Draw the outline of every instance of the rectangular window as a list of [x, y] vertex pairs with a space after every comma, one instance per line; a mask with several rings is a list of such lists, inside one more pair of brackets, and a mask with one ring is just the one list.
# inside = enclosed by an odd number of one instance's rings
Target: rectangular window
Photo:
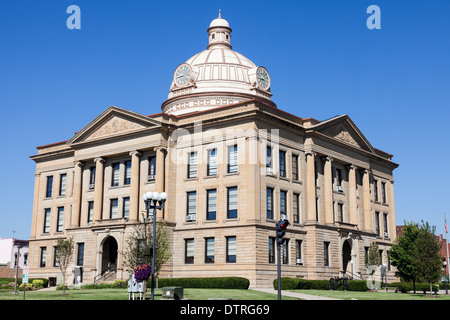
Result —
[[227, 172], [230, 173], [234, 173], [238, 172], [238, 162], [237, 145], [233, 145], [228, 147], [228, 161]]
[[53, 267], [59, 267], [60, 264], [58, 263], [60, 262], [59, 251], [57, 247], [56, 246], [54, 247], [53, 248], [54, 253], [53, 258]]
[[92, 189], [94, 188], [95, 183], [96, 167], [90, 167], [90, 169], [89, 188]]
[[112, 186], [118, 186], [119, 184], [120, 167], [120, 163], [115, 163], [113, 164], [112, 165]]
[[217, 198], [217, 190], [215, 189], [211, 190], [207, 190], [207, 212], [206, 219], [209, 220], [215, 220], [216, 218]]
[[330, 242], [325, 242], [323, 243], [324, 255], [324, 266], [329, 266], [329, 246]]
[[339, 222], [343, 223], [344, 221], [343, 203], [338, 203], [338, 222]]
[[284, 151], [279, 151], [279, 163], [280, 177], [286, 177], [286, 152]]
[[272, 188], [267, 188], [266, 195], [266, 208], [267, 206], [266, 213], [267, 211], [266, 217], [269, 219], [273, 219], [274, 217], [273, 212], [274, 206], [273, 199], [273, 195], [274, 189]]
[[303, 265], [302, 254], [302, 240], [296, 240], [296, 264], [299, 265]]
[[226, 262], [229, 263], [235, 263], [236, 261], [236, 237], [234, 236], [230, 236], [232, 237], [226, 237]]
[[64, 219], [64, 207], [58, 207], [57, 220], [57, 232], [61, 232], [63, 231]]
[[194, 239], [186, 239], [185, 242], [185, 264], [193, 264], [194, 262]]
[[378, 182], [377, 180], [373, 180], [374, 197], [374, 201], [377, 202], [379, 201], [378, 196]]
[[45, 247], [41, 247], [40, 250], [40, 267], [43, 268], [46, 266], [46, 256], [47, 248]]
[[131, 182], [131, 160], [129, 160], [125, 162], [125, 172], [124, 183], [125, 185], [129, 185]]
[[380, 235], [380, 230], [379, 219], [380, 214], [379, 212], [375, 212], [375, 225], [376, 233], [379, 237]]
[[214, 263], [215, 259], [215, 239], [213, 238], [205, 238], [205, 263]]
[[385, 204], [386, 204], [386, 184], [387, 183], [383, 182], [381, 184], [381, 191], [382, 203]]
[[51, 210], [50, 208], [46, 208], [44, 212], [44, 222], [43, 233], [49, 233], [50, 231], [50, 222]]
[[270, 264], [274, 264], [275, 262], [275, 240], [277, 240], [273, 237], [269, 237], [269, 256], [269, 262]]
[[217, 167], [217, 149], [211, 149], [213, 150], [208, 150], [208, 154], [207, 171], [207, 175], [209, 176], [213, 176], [218, 174]]
[[283, 264], [289, 264], [289, 239], [287, 239], [283, 242], [282, 249], [282, 260]]
[[124, 197], [123, 200], [123, 217], [125, 218], [129, 218], [129, 214], [130, 198], [128, 197]]
[[187, 215], [195, 215], [196, 213], [196, 193], [195, 191], [193, 192], [188, 192], [187, 195]]
[[286, 219], [287, 221], [287, 192], [281, 190], [280, 193], [280, 219]]
[[273, 169], [272, 163], [273, 164], [272, 154], [272, 150], [271, 146], [267, 146], [266, 151], [266, 168], [271, 169]]
[[188, 157], [188, 173], [187, 178], [196, 178], [197, 176], [197, 152], [191, 152]]
[[238, 191], [237, 187], [231, 187], [227, 188], [227, 200], [228, 198], [227, 205], [227, 217], [228, 219], [233, 218], [237, 218], [238, 210]]
[[59, 195], [60, 196], [65, 196], [66, 194], [67, 175], [68, 174], [61, 174], [60, 177]]
[[48, 198], [52, 197], [53, 180], [53, 176], [49, 176], [47, 177], [46, 192], [46, 197]]
[[384, 237], [388, 238], [388, 220], [387, 218], [388, 216], [385, 212], [383, 215], [383, 219], [384, 233]]
[[77, 246], [77, 266], [82, 266], [84, 263], [84, 243], [78, 243]]
[[299, 179], [298, 161], [298, 156], [296, 155], [292, 155], [292, 179], [298, 181]]
[[296, 223], [300, 223], [300, 195], [295, 193], [293, 195], [293, 222]]
[[92, 223], [93, 219], [93, 215], [94, 203], [93, 201], [89, 201], [88, 204], [88, 212], [87, 221], [88, 223]]
[[336, 182], [338, 187], [341, 187], [342, 185], [343, 178], [342, 177], [342, 170], [336, 168], [336, 180], [337, 180]]
[[156, 177], [156, 156], [152, 156], [148, 158], [149, 165], [148, 174], [148, 181], [154, 181]]
[[113, 219], [118, 218], [118, 199], [111, 199], [110, 202], [110, 219]]

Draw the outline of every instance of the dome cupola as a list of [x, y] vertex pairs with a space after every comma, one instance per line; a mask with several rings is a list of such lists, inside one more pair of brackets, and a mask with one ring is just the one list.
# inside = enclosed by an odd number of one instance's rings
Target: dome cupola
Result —
[[264, 67], [255, 65], [252, 61], [241, 54], [232, 50], [231, 41], [231, 29], [228, 22], [221, 17], [221, 13], [219, 10], [219, 17], [213, 20], [207, 30], [209, 43], [206, 50], [200, 52], [178, 66], [175, 70], [168, 98], [161, 106], [163, 112], [176, 115], [211, 109], [253, 99], [262, 100], [272, 106], [277, 107], [271, 100], [270, 79], [268, 72]]

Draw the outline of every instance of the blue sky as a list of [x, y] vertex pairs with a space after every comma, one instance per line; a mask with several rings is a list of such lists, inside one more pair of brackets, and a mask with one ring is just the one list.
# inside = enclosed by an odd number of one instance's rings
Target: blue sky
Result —
[[[160, 112], [161, 103], [166, 99], [175, 67], [207, 47], [206, 30], [220, 9], [233, 30], [232, 39], [233, 50], [240, 52], [256, 64], [265, 66], [271, 74], [273, 99], [279, 108], [304, 118], [311, 117], [321, 120], [347, 113], [375, 148], [394, 154], [393, 160], [401, 165], [394, 173], [397, 222], [426, 220], [437, 227], [437, 233], [444, 233], [444, 211], [450, 216], [450, 149], [449, 121], [450, 117], [450, 3], [445, 0], [414, 1], [352, 0], [328, 1], [323, 0], [297, 1], [160, 1], [130, 0], [126, 1], [48, 0], [35, 1], [3, 0], [0, 4], [0, 103], [2, 118], [0, 147], [3, 182], [0, 186], [1, 204], [0, 237], [11, 237], [14, 229], [17, 237], [26, 239], [30, 236], [35, 164], [29, 157], [37, 152], [37, 146], [69, 139], [108, 107], [114, 105], [146, 115]], [[81, 30], [70, 30], [66, 27], [67, 7], [74, 4], [81, 8]], [[366, 27], [367, 7], [373, 4], [381, 8], [381, 30], [370, 30]]]

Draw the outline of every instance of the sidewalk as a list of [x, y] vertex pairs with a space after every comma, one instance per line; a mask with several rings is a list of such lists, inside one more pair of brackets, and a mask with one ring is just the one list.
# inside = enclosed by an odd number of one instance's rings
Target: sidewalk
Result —
[[[286, 291], [281, 290], [281, 294], [282, 296], [286, 296], [303, 299], [306, 300], [341, 300], [339, 299], [326, 297], [310, 295], [301, 293]], [[268, 288], [249, 288], [249, 290], [253, 290], [263, 292], [269, 293], [277, 295], [278, 291], [274, 289]]]

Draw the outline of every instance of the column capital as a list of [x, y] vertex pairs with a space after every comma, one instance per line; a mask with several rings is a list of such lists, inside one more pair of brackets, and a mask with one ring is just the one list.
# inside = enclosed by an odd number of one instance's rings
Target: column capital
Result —
[[106, 159], [105, 161], [105, 158], [99, 157], [95, 158], [94, 157], [94, 162], [97, 163], [97, 162], [104, 163], [105, 163]]
[[354, 164], [347, 164], [346, 167], [348, 170], [356, 170], [357, 168], [358, 167]]
[[321, 160], [325, 162], [325, 161], [329, 161], [332, 162], [333, 160], [334, 159], [330, 156], [324, 155], [326, 156], [322, 156], [321, 159]]
[[78, 161], [74, 161], [74, 166], [77, 167], [82, 167], [86, 164], [84, 162]]
[[131, 156], [135, 156], [139, 157], [143, 154], [142, 153], [136, 150], [132, 150], [134, 151], [130, 151], [129, 154]]
[[305, 151], [305, 156], [316, 156], [316, 153], [312, 151]]

